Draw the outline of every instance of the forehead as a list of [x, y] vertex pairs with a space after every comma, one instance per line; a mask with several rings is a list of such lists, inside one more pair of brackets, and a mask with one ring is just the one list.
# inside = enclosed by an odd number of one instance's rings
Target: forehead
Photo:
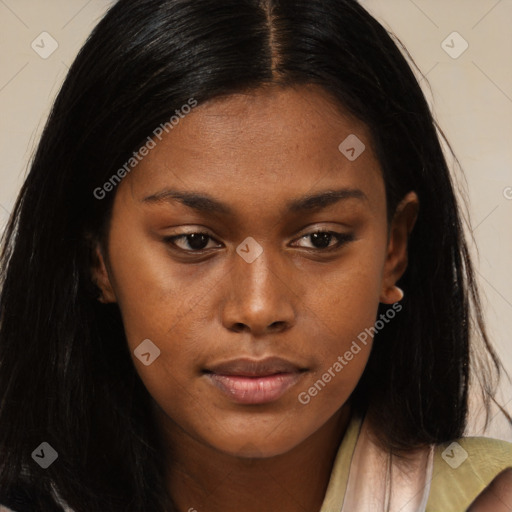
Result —
[[[321, 89], [314, 86], [301, 86], [292, 88], [263, 87], [254, 91], [221, 97], [197, 106], [159, 140], [155, 139], [157, 144], [125, 179], [120, 188], [126, 187], [128, 181], [134, 198], [142, 199], [167, 187], [189, 190], [214, 191], [218, 197], [230, 195], [246, 202], [263, 195], [267, 201], [287, 195], [303, 194], [313, 188], [316, 182], [323, 189], [340, 185], [380, 191], [382, 178], [379, 165], [373, 153], [368, 129], [363, 123], [349, 115]], [[338, 147], [346, 140], [364, 143], [364, 151], [354, 160], [350, 160]]]

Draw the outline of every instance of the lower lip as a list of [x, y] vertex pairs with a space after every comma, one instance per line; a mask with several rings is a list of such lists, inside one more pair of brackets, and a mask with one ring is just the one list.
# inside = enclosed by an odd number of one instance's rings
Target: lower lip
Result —
[[303, 373], [284, 373], [261, 377], [250, 377], [227, 375], [220, 375], [211, 373], [207, 375], [215, 386], [229, 398], [236, 403], [245, 404], [262, 404], [275, 401], [282, 397], [300, 378]]

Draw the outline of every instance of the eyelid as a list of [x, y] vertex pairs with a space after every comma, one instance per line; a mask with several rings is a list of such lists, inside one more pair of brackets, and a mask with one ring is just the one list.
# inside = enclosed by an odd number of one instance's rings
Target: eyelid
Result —
[[[304, 247], [299, 247], [308, 251], [319, 253], [326, 253], [338, 250], [345, 246], [346, 244], [355, 240], [355, 235], [352, 233], [341, 232], [325, 227], [316, 227], [304, 232], [293, 240], [292, 243], [295, 243], [303, 239], [311, 236], [317, 233], [330, 235], [335, 238], [336, 242], [333, 246], [328, 245], [326, 248]], [[205, 235], [211, 241], [218, 244], [222, 244], [205, 228], [193, 228], [188, 231], [166, 236], [163, 239], [164, 243], [171, 245], [174, 250], [187, 254], [193, 254], [200, 255], [211, 250], [219, 247], [213, 247], [195, 250], [191, 249], [183, 249], [175, 244], [175, 240], [183, 239], [190, 235]]]
[[206, 248], [197, 250], [193, 250], [183, 249], [177, 246], [175, 242], [176, 239], [183, 239], [190, 235], [194, 234], [201, 235], [205, 235], [212, 241], [218, 244], [222, 244], [216, 238], [206, 231], [194, 230], [196, 231], [185, 232], [177, 234], [167, 236], [163, 237], [163, 241], [168, 245], [172, 246], [172, 248], [183, 253], [196, 254], [201, 254], [205, 251], [211, 250], [213, 248]]
[[297, 238], [296, 241], [298, 241], [308, 237], [316, 233], [328, 234], [336, 239], [336, 244], [333, 246], [329, 246], [325, 248], [303, 247], [304, 249], [319, 253], [325, 253], [336, 250], [340, 249], [348, 243], [355, 240], [355, 235], [352, 233], [348, 233], [340, 232], [323, 228], [321, 228], [306, 233]]

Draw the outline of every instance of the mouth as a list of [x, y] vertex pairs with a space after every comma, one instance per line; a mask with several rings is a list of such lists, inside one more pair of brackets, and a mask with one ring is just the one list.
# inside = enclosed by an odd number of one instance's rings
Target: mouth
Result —
[[241, 359], [234, 360], [219, 364], [204, 370], [204, 374], [216, 388], [232, 401], [241, 404], [264, 404], [278, 400], [293, 386], [302, 378], [307, 369], [286, 360], [274, 357], [261, 360]]

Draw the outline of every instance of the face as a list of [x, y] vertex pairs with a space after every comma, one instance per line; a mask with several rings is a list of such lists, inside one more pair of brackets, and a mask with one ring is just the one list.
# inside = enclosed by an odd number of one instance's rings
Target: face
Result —
[[[116, 189], [107, 248], [93, 274], [103, 291], [103, 301], [119, 304], [134, 365], [154, 401], [161, 423], [180, 430], [195, 440], [230, 455], [252, 456], [256, 446], [259, 455], [269, 457], [291, 450], [317, 431], [342, 408], [362, 375], [371, 349], [371, 336], [362, 344], [360, 335], [375, 324], [379, 302], [395, 303], [393, 286], [406, 267], [406, 241], [414, 220], [415, 194], [406, 196], [392, 225], [387, 225], [385, 188], [379, 165], [372, 151], [368, 129], [329, 102], [322, 90], [304, 86], [293, 89], [262, 88], [250, 94], [237, 94], [197, 106], [157, 144]], [[353, 133], [366, 147], [358, 157], [361, 145], [339, 151], [340, 143]]]

